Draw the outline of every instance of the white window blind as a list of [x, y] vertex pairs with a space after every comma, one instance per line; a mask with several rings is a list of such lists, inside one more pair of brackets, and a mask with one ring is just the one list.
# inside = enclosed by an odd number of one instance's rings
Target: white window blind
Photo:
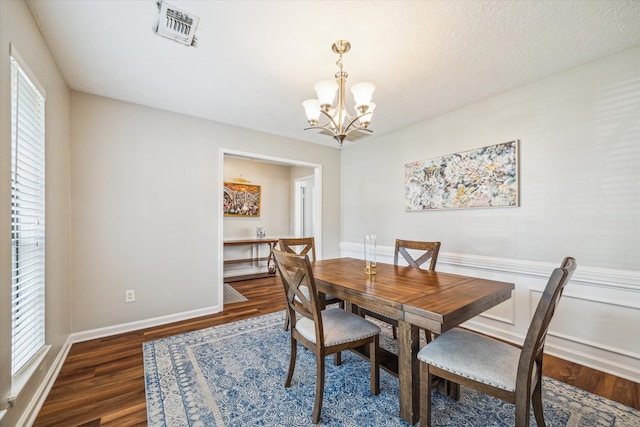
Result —
[[11, 372], [12, 376], [19, 372], [45, 346], [45, 224], [44, 220], [45, 194], [45, 164], [44, 153], [45, 141], [44, 130], [45, 98], [12, 55], [11, 59], [12, 85], [12, 169], [11, 174], [12, 196], [12, 361]]

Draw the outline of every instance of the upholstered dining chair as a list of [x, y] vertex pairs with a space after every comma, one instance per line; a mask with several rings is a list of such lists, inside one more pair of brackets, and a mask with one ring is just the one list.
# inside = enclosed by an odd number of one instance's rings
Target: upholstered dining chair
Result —
[[[427, 270], [434, 271], [436, 266], [439, 251], [441, 244], [440, 242], [414, 241], [397, 239], [395, 244], [394, 257], [394, 264], [398, 266], [399, 254], [406, 261], [409, 267], [420, 268], [425, 262], [430, 261]], [[359, 308], [359, 313], [372, 317], [392, 325], [393, 337], [397, 339], [397, 331], [398, 323], [396, 319], [390, 318], [380, 313], [362, 308]], [[425, 330], [426, 342], [430, 342], [432, 338], [431, 332]], [[417, 252], [418, 257], [411, 254]]]
[[465, 386], [496, 397], [515, 405], [515, 427], [529, 427], [531, 402], [538, 427], [545, 427], [541, 392], [543, 351], [548, 327], [564, 288], [570, 279], [577, 265], [575, 259], [568, 257], [563, 260], [561, 267], [553, 270], [533, 316], [522, 348], [482, 335], [459, 328], [452, 329], [442, 334], [420, 350], [417, 356], [420, 363], [421, 427], [431, 426], [431, 397], [432, 381], [434, 376]]
[[[308, 255], [311, 262], [316, 261], [315, 241], [314, 237], [304, 237], [300, 238], [283, 238], [279, 239], [278, 244], [279, 250], [289, 253], [304, 255]], [[325, 295], [323, 303], [327, 305], [338, 303], [340, 308], [344, 308], [344, 301], [330, 295]], [[287, 330], [289, 326], [289, 317], [287, 316], [285, 320], [285, 324], [284, 329]]]
[[273, 252], [285, 291], [290, 322], [290, 362], [284, 387], [291, 385], [295, 367], [298, 342], [314, 353], [316, 360], [316, 390], [313, 414], [313, 423], [320, 423], [324, 389], [325, 367], [325, 356], [333, 354], [338, 355], [344, 350], [369, 345], [370, 375], [370, 389], [372, 394], [377, 395], [380, 390], [379, 365], [379, 339], [380, 327], [354, 314], [340, 308], [330, 308], [324, 309], [319, 297], [308, 256], [288, 253], [275, 249]]

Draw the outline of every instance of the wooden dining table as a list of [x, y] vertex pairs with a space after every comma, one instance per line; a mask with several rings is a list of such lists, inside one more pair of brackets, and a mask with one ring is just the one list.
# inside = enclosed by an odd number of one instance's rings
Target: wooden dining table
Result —
[[398, 320], [398, 356], [382, 349], [381, 365], [399, 377], [400, 417], [411, 425], [417, 422], [419, 415], [419, 362], [416, 356], [420, 345], [419, 332], [421, 328], [440, 334], [511, 298], [514, 283], [510, 283], [440, 272], [430, 271], [384, 263], [377, 263], [375, 275], [365, 274], [364, 261], [352, 258], [338, 258], [315, 261], [312, 265], [318, 291], [344, 300], [353, 307], [360, 306]]

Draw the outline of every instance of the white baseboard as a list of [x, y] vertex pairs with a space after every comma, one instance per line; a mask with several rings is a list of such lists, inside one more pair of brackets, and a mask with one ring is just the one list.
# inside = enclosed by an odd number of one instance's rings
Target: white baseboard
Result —
[[60, 349], [53, 362], [47, 372], [43, 380], [34, 394], [35, 398], [31, 400], [25, 409], [17, 424], [19, 426], [31, 426], [35, 421], [50, 391], [54, 384], [70, 350], [72, 343], [70, 337], [67, 337], [67, 339]]
[[72, 333], [70, 336], [72, 343], [82, 342], [103, 337], [134, 331], [151, 327], [159, 326], [170, 323], [194, 318], [219, 313], [221, 310], [221, 306], [217, 305], [210, 307], [158, 317], [122, 324], [101, 328]]
[[[30, 401], [28, 406], [24, 411], [17, 425], [24, 426], [31, 426], [35, 421], [62, 367], [73, 344], [94, 339], [166, 324], [174, 322], [217, 313], [221, 311], [219, 305], [207, 308], [158, 317], [135, 322], [79, 332], [70, 334], [58, 353], [46, 374], [44, 379], [34, 394], [35, 398]], [[0, 414], [0, 419], [7, 412], [3, 410]]]

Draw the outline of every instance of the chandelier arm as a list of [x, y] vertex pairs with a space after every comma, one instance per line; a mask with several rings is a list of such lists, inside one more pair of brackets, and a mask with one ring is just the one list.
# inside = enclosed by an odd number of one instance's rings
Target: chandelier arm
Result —
[[[347, 115], [351, 120], [347, 126], [343, 129], [336, 129], [337, 127], [335, 122], [331, 116], [323, 111], [322, 111], [327, 117], [329, 119], [326, 123], [308, 127], [303, 130], [320, 129], [326, 130], [330, 132], [334, 135], [338, 135], [342, 134], [347, 135], [356, 130], [361, 131], [366, 131], [373, 134], [373, 131], [367, 128], [361, 126], [355, 125], [355, 122], [366, 114], [363, 114], [352, 119], [347, 113]], [[328, 126], [332, 123], [334, 127]]]
[[332, 137], [333, 136], [339, 135], [329, 128], [318, 126], [311, 126], [313, 127], [309, 127], [302, 129], [305, 130], [325, 130], [331, 133]]
[[319, 130], [325, 130], [329, 132], [333, 136], [340, 135], [331, 128], [325, 125], [326, 126], [322, 126], [317, 125], [315, 126], [308, 127], [303, 129], [306, 130], [314, 130], [312, 129]]
[[[360, 126], [356, 125], [355, 126], [355, 122], [362, 116], [358, 116], [360, 117], [353, 118], [345, 128], [344, 131], [345, 134], [347, 134], [354, 130], [356, 130], [365, 129]], [[351, 116], [348, 117], [351, 118]]]
[[373, 131], [369, 129], [360, 127], [353, 127], [342, 134], [344, 134], [346, 136], [350, 134], [351, 132], [356, 131], [367, 131], [365, 132], [373, 133]]
[[329, 121], [324, 124], [325, 125], [319, 126], [324, 128], [324, 127], [329, 125], [329, 123], [332, 123], [335, 128], [338, 129], [339, 127], [332, 116], [327, 112], [323, 110], [321, 110], [321, 114], [324, 114]]

